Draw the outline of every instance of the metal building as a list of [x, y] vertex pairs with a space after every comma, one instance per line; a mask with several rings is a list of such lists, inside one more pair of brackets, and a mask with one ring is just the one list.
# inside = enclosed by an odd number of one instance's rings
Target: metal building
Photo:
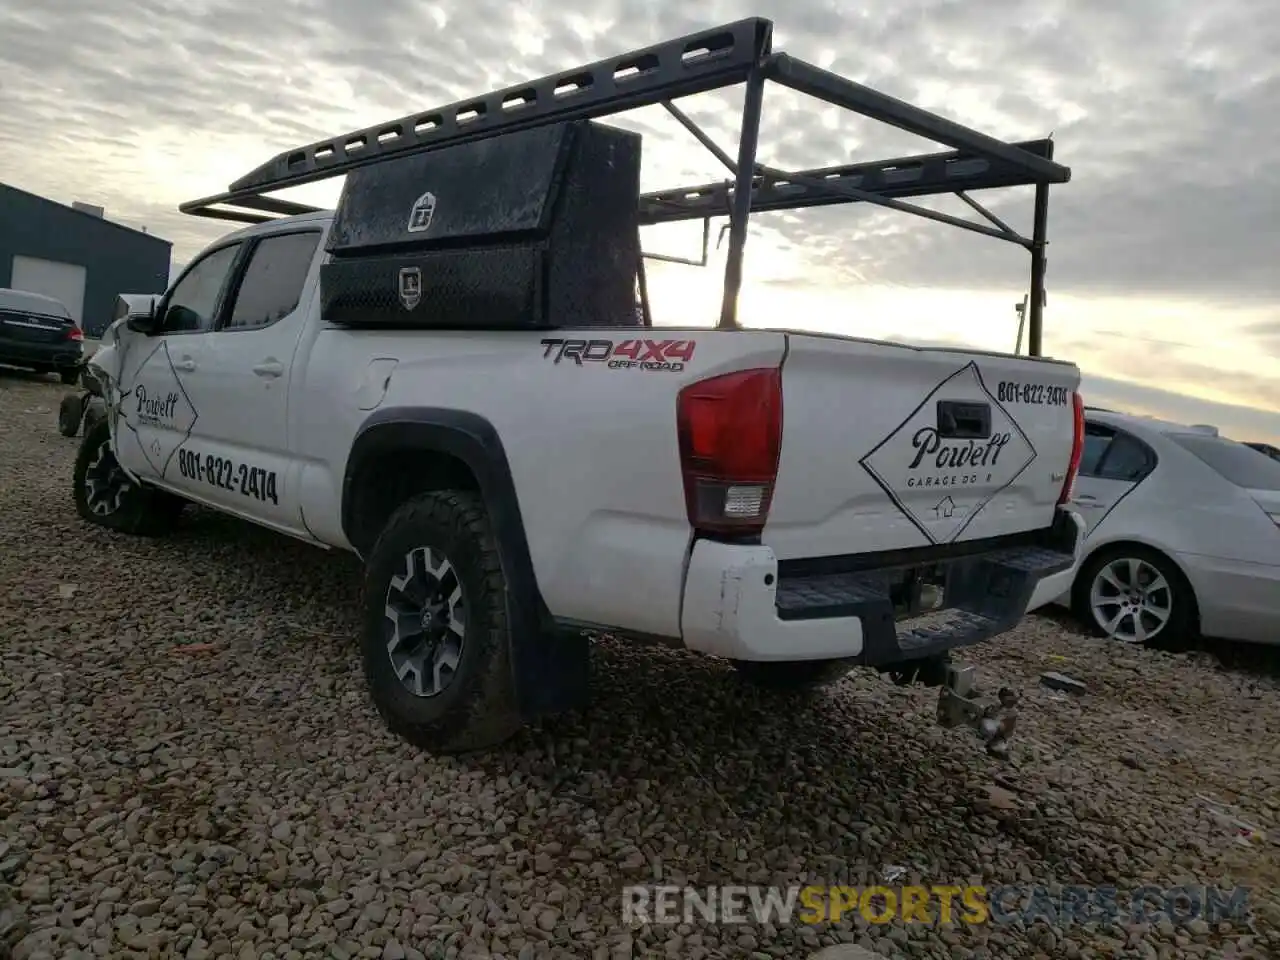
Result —
[[111, 322], [118, 293], [162, 293], [168, 282], [171, 259], [171, 242], [106, 219], [102, 208], [83, 204], [68, 206], [0, 183], [0, 288], [7, 287], [45, 294], [63, 302], [89, 338], [99, 336]]

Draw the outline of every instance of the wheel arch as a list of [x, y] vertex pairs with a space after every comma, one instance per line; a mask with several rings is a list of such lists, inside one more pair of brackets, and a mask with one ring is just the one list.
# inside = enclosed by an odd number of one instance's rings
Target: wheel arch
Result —
[[[475, 490], [481, 494], [503, 554], [504, 570], [510, 580], [524, 580], [537, 588], [515, 488], [504, 448], [493, 424], [478, 414], [445, 408], [395, 407], [377, 411], [364, 422], [354, 439], [343, 477], [341, 520], [344, 535], [362, 557], [371, 548], [387, 518], [405, 497], [435, 489], [458, 488]], [[400, 476], [382, 473], [388, 467], [405, 462], [414, 469], [399, 483]]]
[[[491, 422], [474, 412], [439, 407], [391, 407], [373, 413], [357, 432], [344, 473], [340, 516], [344, 535], [362, 558], [368, 554], [387, 519], [405, 499], [434, 489], [461, 488], [480, 492], [497, 545], [508, 594], [513, 669], [522, 711], [528, 716], [575, 705], [586, 695], [586, 640], [578, 643], [558, 633], [538, 585], [511, 469], [499, 434]], [[410, 469], [388, 472], [399, 464]]]
[[1193, 631], [1198, 632], [1200, 628], [1200, 602], [1193, 583], [1187, 571], [1171, 549], [1153, 542], [1132, 537], [1118, 537], [1089, 547], [1079, 564], [1072, 586], [1071, 594], [1072, 606], [1078, 614], [1079, 610], [1078, 599], [1081, 589], [1087, 586], [1083, 581], [1085, 573], [1101, 553], [1132, 548], [1156, 555], [1168, 562], [1181, 581], [1180, 585], [1190, 599], [1190, 624]]

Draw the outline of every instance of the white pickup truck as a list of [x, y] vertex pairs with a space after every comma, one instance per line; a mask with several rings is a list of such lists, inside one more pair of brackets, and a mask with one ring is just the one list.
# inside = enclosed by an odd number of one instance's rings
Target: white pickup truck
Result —
[[[955, 152], [789, 175], [756, 164], [754, 136], [743, 134], [731, 183], [638, 195], [639, 136], [587, 121], [606, 113], [736, 81], [748, 84], [747, 133], [753, 128], [752, 92], [770, 78], [794, 87], [870, 113], [872, 92], [769, 49], [769, 23], [751, 19], [280, 155], [221, 195], [183, 205], [191, 213], [253, 221], [197, 255], [149, 313], [115, 323], [91, 363], [107, 394], [109, 416], [86, 433], [75, 467], [74, 501], [85, 520], [130, 533], [161, 533], [189, 501], [229, 513], [321, 547], [356, 552], [366, 564], [363, 659], [374, 703], [393, 731], [434, 751], [467, 750], [500, 742], [529, 717], [583, 701], [591, 630], [728, 658], [751, 680], [779, 687], [811, 686], [860, 665], [905, 672], [1014, 626], [1043, 578], [1070, 573], [1081, 524], [1066, 504], [1083, 442], [1078, 368], [1066, 361], [737, 327], [734, 311], [749, 212], [838, 202], [875, 202], [916, 212], [900, 197], [1067, 179], [1042, 142], [1012, 147], [896, 102], [889, 122], [928, 127]], [[651, 325], [639, 248], [639, 225], [728, 213], [731, 228], [724, 311], [718, 327]], [[601, 80], [595, 99], [567, 106], [544, 95], [566, 77], [611, 78], [629, 61], [653, 67], [625, 95]], [[263, 196], [263, 192], [344, 172], [348, 177], [336, 213]], [[496, 114], [514, 91], [533, 98], [520, 124]], [[1043, 284], [1043, 238], [1031, 242], [1033, 287]], [[924, 173], [904, 188], [890, 177], [912, 159]], [[494, 118], [483, 132], [464, 124], [466, 110]], [[438, 126], [396, 146], [428, 117]]]

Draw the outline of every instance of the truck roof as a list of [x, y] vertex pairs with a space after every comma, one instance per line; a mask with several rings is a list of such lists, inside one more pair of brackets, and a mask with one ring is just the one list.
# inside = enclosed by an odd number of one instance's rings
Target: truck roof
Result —
[[223, 237], [222, 240], [226, 242], [266, 233], [283, 232], [301, 225], [311, 223], [327, 223], [333, 220], [335, 213], [332, 209], [314, 209], [306, 212], [286, 216], [266, 218], [258, 222], [250, 224]]
[[[773, 22], [749, 17], [475, 97], [416, 112], [360, 130], [286, 150], [232, 182], [225, 192], [182, 203], [181, 212], [251, 224], [320, 212], [316, 208], [267, 195], [275, 191], [335, 177], [374, 164], [552, 124], [596, 119], [647, 106], [661, 105], [730, 171], [726, 180], [640, 195], [640, 225], [703, 219], [703, 257], [701, 261], [646, 254], [642, 257], [705, 265], [710, 218], [728, 216], [729, 241], [719, 326], [735, 329], [747, 223], [751, 212], [851, 203], [871, 203], [1019, 245], [1031, 252], [1029, 351], [1040, 355], [1044, 283], [1048, 186], [1070, 180], [1070, 169], [1054, 161], [1052, 139], [1006, 142], [887, 95], [772, 48]], [[789, 172], [757, 161], [763, 92], [766, 81], [778, 83], [824, 104], [840, 107], [950, 147], [949, 151]], [[677, 99], [741, 84], [746, 88], [737, 150], [726, 151], [674, 103]], [[1035, 185], [1033, 235], [1023, 236], [969, 195], [972, 190]], [[981, 217], [978, 222], [907, 202], [913, 198], [955, 193]]]

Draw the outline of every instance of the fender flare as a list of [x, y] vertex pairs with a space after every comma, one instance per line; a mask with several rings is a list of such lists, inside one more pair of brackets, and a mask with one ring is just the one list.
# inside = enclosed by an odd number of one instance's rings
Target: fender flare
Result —
[[400, 449], [446, 454], [465, 464], [477, 481], [499, 549], [500, 560], [508, 589], [508, 617], [511, 636], [514, 678], [522, 712], [527, 717], [579, 705], [586, 696], [588, 640], [558, 633], [537, 583], [512, 472], [498, 432], [487, 419], [473, 412], [446, 408], [400, 406], [375, 411], [362, 425], [354, 439], [343, 477], [341, 520], [344, 535], [362, 553], [366, 547], [356, 528], [355, 489], [363, 465], [373, 458]]

